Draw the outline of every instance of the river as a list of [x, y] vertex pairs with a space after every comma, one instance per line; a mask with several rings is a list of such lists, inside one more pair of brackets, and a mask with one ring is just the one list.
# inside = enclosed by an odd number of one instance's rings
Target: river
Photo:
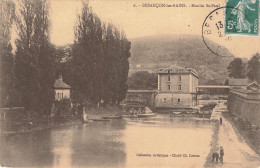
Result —
[[14, 136], [2, 137], [0, 140], [0, 160], [1, 166], [8, 166], [15, 167], [19, 166], [28, 167], [92, 167], [96, 166], [105, 167], [203, 167], [207, 156], [210, 151], [210, 143], [214, 124], [209, 120], [177, 117], [172, 119], [167, 115], [157, 115], [157, 117], [146, 119], [120, 119], [108, 121], [100, 121], [96, 122], [43, 130], [30, 133], [13, 135]]

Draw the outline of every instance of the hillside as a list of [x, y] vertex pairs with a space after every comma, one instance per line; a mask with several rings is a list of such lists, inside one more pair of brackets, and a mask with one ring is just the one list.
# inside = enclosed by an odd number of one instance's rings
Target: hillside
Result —
[[[235, 58], [233, 57], [223, 57], [217, 56], [209, 51], [203, 42], [201, 36], [192, 36], [184, 35], [182, 36], [154, 36], [130, 39], [132, 44], [130, 62], [130, 76], [136, 71], [142, 71], [157, 72], [161, 68], [168, 67], [169, 65], [176, 64], [184, 67], [188, 67], [195, 68], [199, 74], [200, 84], [204, 84], [211, 83], [220, 84], [224, 82], [227, 75], [227, 67], [230, 62]], [[230, 52], [227, 49], [226, 52]], [[214, 44], [212, 41], [213, 45], [218, 45]]]

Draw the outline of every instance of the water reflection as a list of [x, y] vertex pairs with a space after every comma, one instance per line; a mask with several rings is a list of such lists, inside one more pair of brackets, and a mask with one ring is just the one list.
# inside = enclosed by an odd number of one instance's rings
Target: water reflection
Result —
[[64, 167], [62, 168], [66, 167], [71, 166], [71, 160], [72, 152], [70, 147], [60, 147], [62, 148], [58, 148], [54, 150], [53, 151], [55, 155], [54, 156], [54, 161], [53, 166], [56, 167]]
[[71, 165], [72, 161], [71, 159], [72, 153], [71, 145], [73, 137], [73, 132], [76, 131], [76, 128], [77, 127], [73, 126], [69, 129], [60, 129], [57, 131], [51, 131], [51, 140], [52, 152], [54, 156], [54, 160], [53, 165], [55, 167], [67, 167]]
[[38, 166], [52, 166], [53, 164], [53, 160], [54, 154], [50, 151], [52, 150], [51, 143], [51, 132], [49, 131], [43, 131], [40, 133], [41, 132], [36, 132], [28, 134], [19, 135], [1, 138], [0, 141], [0, 160], [1, 166], [7, 166], [14, 167], [21, 166], [25, 167]]
[[[161, 118], [159, 117], [155, 119], [151, 120], [128, 120], [132, 127], [127, 127], [125, 131], [125, 139], [127, 140], [126, 147], [127, 154], [126, 167], [195, 167], [203, 167], [207, 156], [210, 150], [210, 144], [212, 132], [212, 126], [211, 121], [207, 120], [195, 120], [191, 118], [169, 118], [164, 116]], [[162, 154], [157, 156], [169, 156], [167, 157], [153, 157], [153, 154]], [[172, 157], [172, 154], [181, 155], [181, 157]], [[199, 157], [189, 157], [189, 154], [194, 155], [199, 155]], [[188, 157], [184, 157], [185, 153]]]
[[[32, 133], [1, 138], [1, 142], [0, 161], [3, 166], [45, 167], [75, 167], [79, 166], [90, 167], [96, 166], [109, 167], [156, 167], [160, 166], [165, 167], [190, 167], [194, 165], [198, 167], [203, 167], [206, 157], [209, 152], [212, 132], [212, 123], [208, 120], [197, 120], [190, 118], [170, 118], [166, 115], [159, 115], [155, 118], [145, 119], [133, 119], [113, 120], [110, 122], [96, 122], [46, 130]], [[139, 154], [189, 154], [200, 155], [200, 157], [158, 157], [136, 156]]]
[[[72, 161], [73, 166], [105, 166], [116, 167], [114, 166], [122, 167], [125, 161], [125, 157], [126, 155], [124, 150], [123, 135], [123, 131], [125, 128], [126, 121], [122, 120], [114, 120], [110, 122], [98, 122], [87, 124], [82, 125], [78, 127], [78, 131], [74, 131], [74, 137], [78, 136], [77, 138], [73, 138], [72, 145], [73, 152]], [[80, 133], [84, 130], [84, 135]]]

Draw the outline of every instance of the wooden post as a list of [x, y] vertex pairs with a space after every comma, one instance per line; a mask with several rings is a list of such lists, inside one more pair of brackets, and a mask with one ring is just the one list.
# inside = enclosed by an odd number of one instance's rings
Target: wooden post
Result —
[[6, 130], [6, 111], [4, 111], [4, 117], [3, 115], [4, 123], [4, 127]]

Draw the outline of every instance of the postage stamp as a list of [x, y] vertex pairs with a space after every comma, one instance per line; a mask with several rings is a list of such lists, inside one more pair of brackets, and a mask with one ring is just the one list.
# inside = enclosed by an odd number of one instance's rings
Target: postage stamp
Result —
[[228, 0], [226, 4], [225, 19], [225, 34], [229, 34], [248, 35], [258, 35], [259, 31], [259, 12], [258, 14], [259, 8], [259, 0]]

